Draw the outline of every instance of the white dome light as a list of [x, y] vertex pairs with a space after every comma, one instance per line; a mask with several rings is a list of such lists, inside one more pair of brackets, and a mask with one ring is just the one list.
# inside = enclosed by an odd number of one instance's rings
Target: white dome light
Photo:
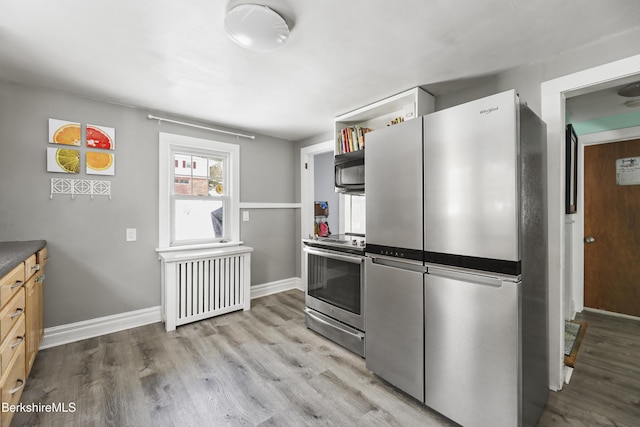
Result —
[[286, 22], [278, 13], [266, 6], [255, 4], [243, 4], [235, 7], [228, 11], [225, 19], [224, 26], [227, 33], [232, 40], [238, 44], [250, 50], [261, 52], [266, 52], [274, 50], [282, 46], [288, 38], [290, 31]]

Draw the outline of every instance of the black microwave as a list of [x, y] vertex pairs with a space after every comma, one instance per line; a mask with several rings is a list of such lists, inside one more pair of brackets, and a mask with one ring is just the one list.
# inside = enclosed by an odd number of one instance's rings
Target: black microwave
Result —
[[334, 164], [335, 166], [335, 184], [336, 192], [347, 193], [364, 193], [365, 189], [365, 173], [364, 150], [335, 156]]

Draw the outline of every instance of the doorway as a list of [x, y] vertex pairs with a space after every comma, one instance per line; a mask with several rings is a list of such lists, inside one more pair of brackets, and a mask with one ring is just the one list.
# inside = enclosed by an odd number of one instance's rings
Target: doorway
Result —
[[[300, 235], [303, 240], [314, 234], [316, 217], [315, 212], [315, 203], [318, 197], [329, 200], [329, 215], [334, 220], [329, 225], [332, 234], [355, 233], [363, 236], [366, 228], [365, 209], [365, 194], [351, 194], [335, 193], [333, 182], [334, 141], [328, 141], [301, 148], [300, 153], [300, 182], [301, 204]], [[307, 289], [305, 260], [301, 244], [300, 249], [300, 269], [303, 280], [303, 290]], [[315, 184], [316, 177], [325, 181], [324, 188], [317, 188]], [[323, 173], [316, 173], [318, 168], [324, 169]], [[330, 177], [326, 177], [328, 168]], [[327, 190], [327, 180], [331, 181], [328, 186]]]
[[551, 390], [561, 390], [567, 374], [564, 364], [564, 328], [566, 299], [565, 294], [566, 286], [572, 286], [576, 277], [565, 277], [566, 270], [574, 268], [583, 261], [576, 257], [577, 247], [573, 245], [570, 259], [564, 255], [567, 244], [572, 245], [576, 238], [569, 242], [565, 241], [566, 217], [564, 213], [565, 189], [564, 179], [565, 173], [564, 133], [566, 122], [565, 100], [567, 96], [593, 91], [599, 85], [640, 73], [640, 54], [617, 61], [544, 82], [541, 86], [541, 107], [542, 119], [547, 124], [548, 184], [548, 215], [549, 221], [548, 234], [549, 250], [548, 267], [549, 289], [549, 386]]
[[[300, 234], [300, 238], [306, 238], [314, 232], [314, 204], [315, 200], [314, 193], [315, 169], [315, 156], [325, 153], [333, 152], [334, 148], [333, 140], [324, 142], [301, 148], [300, 153], [300, 199], [301, 203]], [[303, 285], [303, 289], [306, 293], [307, 287], [307, 276], [306, 265], [304, 259], [303, 246], [300, 241], [300, 258], [301, 274]]]
[[[580, 137], [580, 151], [579, 155], [582, 160], [579, 165], [579, 188], [584, 188], [590, 184], [585, 182], [584, 172], [586, 167], [584, 163], [585, 151], [591, 147], [595, 147], [601, 145], [614, 145], [621, 142], [640, 139], [640, 127], [627, 128], [584, 135]], [[588, 278], [586, 276], [586, 271], [589, 261], [584, 258], [584, 250], [590, 246], [584, 242], [586, 237], [595, 237], [587, 234], [589, 230], [584, 219], [585, 209], [576, 217], [576, 229], [579, 233], [575, 240], [575, 245], [576, 249], [580, 249], [578, 260], [575, 270], [582, 269], [578, 272], [580, 274], [576, 281], [576, 287], [572, 297], [580, 311], [586, 307], [591, 309], [590, 303], [585, 303], [585, 296]], [[579, 203], [585, 206], [584, 191], [579, 196]], [[624, 316], [626, 315], [618, 312], [619, 315]]]
[[584, 307], [640, 317], [640, 287], [637, 280], [640, 275], [640, 245], [640, 227], [638, 227], [640, 207], [640, 139], [586, 146], [584, 150], [584, 211], [584, 243]]
[[314, 207], [314, 234], [323, 237], [339, 234], [339, 221], [340, 213], [339, 194], [335, 192], [334, 179], [334, 158], [333, 151], [315, 154], [314, 159], [314, 183], [313, 188], [315, 209]]

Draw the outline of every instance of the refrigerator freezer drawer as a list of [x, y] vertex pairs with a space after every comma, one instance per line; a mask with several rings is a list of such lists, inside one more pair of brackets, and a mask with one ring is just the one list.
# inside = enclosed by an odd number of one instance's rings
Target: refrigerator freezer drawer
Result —
[[455, 272], [437, 275], [430, 273], [425, 276], [425, 404], [464, 426], [519, 426], [520, 408], [520, 349], [519, 330], [520, 282], [508, 282], [471, 274], [462, 274]]
[[366, 286], [365, 322], [367, 334], [366, 344], [366, 366], [380, 377], [419, 400], [424, 402], [424, 377], [423, 276], [422, 272], [375, 264], [369, 257], [365, 265], [367, 281]]

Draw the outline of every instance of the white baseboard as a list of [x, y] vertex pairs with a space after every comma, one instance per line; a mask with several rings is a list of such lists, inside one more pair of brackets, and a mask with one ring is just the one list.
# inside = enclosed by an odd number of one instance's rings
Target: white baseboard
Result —
[[569, 384], [572, 376], [573, 370], [574, 369], [568, 366], [564, 366], [564, 375], [565, 377], [564, 382], [565, 384]]
[[44, 331], [44, 337], [40, 347], [42, 349], [53, 347], [90, 338], [127, 329], [133, 328], [161, 321], [161, 307], [157, 306], [148, 308], [114, 315], [91, 319], [79, 322], [47, 328]]
[[584, 311], [590, 312], [616, 317], [632, 320], [640, 321], [640, 317], [619, 313], [604, 310], [586, 307], [585, 306]]
[[251, 299], [253, 299], [277, 293], [285, 291], [292, 289], [297, 289], [302, 290], [302, 282], [300, 277], [296, 277], [286, 279], [270, 282], [258, 285], [251, 286], [250, 290], [251, 292]]
[[[124, 330], [162, 321], [161, 307], [157, 306], [144, 309], [67, 324], [44, 329], [44, 337], [39, 349], [44, 349]], [[302, 282], [300, 278], [295, 277], [287, 279], [251, 286], [251, 299], [257, 298], [292, 289], [302, 289]]]

